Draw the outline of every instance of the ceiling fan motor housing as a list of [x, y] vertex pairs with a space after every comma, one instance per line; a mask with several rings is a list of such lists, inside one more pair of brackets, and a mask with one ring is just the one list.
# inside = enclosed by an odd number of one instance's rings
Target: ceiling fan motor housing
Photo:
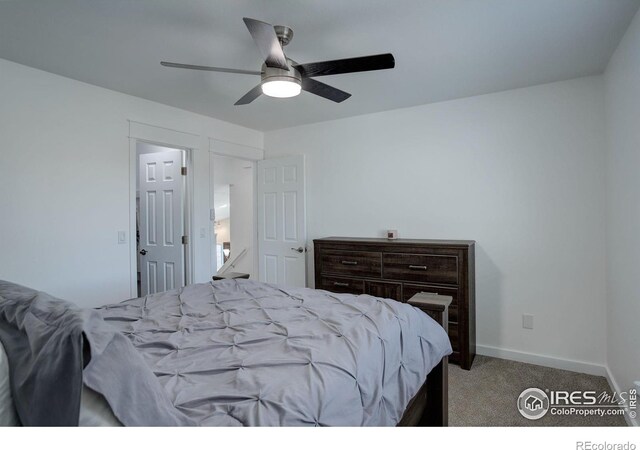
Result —
[[288, 71], [280, 68], [269, 67], [265, 64], [262, 65], [262, 72], [261, 79], [262, 83], [273, 81], [286, 81], [295, 83], [301, 85], [302, 78], [300, 72], [293, 67], [294, 62], [287, 58], [287, 60], [289, 67]]
[[279, 25], [275, 25], [274, 29], [279, 40], [282, 46], [288, 45], [293, 38], [293, 31], [290, 27]]

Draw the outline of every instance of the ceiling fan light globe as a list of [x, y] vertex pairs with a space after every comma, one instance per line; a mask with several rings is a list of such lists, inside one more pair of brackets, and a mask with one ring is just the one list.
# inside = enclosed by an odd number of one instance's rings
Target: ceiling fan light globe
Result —
[[271, 97], [282, 98], [287, 98], [294, 97], [300, 94], [301, 90], [301, 85], [295, 80], [265, 80], [261, 85], [263, 94]]

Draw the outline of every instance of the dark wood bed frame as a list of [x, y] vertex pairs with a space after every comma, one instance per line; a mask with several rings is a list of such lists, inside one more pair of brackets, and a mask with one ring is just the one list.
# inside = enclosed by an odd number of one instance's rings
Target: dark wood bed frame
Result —
[[[428, 375], [426, 380], [418, 392], [410, 401], [400, 421], [397, 426], [448, 426], [448, 357], [445, 356], [432, 370]], [[407, 303], [422, 310], [443, 326], [446, 332], [448, 321], [448, 309], [452, 299], [448, 296], [420, 293], [411, 298]]]

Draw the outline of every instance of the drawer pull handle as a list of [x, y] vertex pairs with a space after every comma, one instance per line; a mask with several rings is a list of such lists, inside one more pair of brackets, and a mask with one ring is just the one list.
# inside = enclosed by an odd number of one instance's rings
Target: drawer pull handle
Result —
[[349, 283], [339, 282], [334, 282], [334, 286], [339, 287], [349, 287]]
[[427, 266], [421, 265], [408, 265], [409, 269], [414, 270], [427, 270]]
[[357, 261], [350, 261], [344, 260], [340, 262], [342, 263], [340, 264], [347, 265], [352, 265], [354, 266], [358, 264]]

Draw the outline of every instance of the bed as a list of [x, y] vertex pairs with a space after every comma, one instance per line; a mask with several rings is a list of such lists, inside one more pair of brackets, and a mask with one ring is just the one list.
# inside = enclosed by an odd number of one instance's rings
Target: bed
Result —
[[[442, 319], [447, 302], [424, 302], [412, 305], [366, 295], [337, 294], [305, 288], [285, 288], [250, 280], [220, 280], [130, 300], [89, 310], [12, 283], [0, 282], [0, 338], [8, 358], [13, 406], [22, 425], [69, 425], [262, 426], [377, 426], [446, 424], [446, 363], [451, 347], [445, 329], [423, 309]], [[43, 412], [28, 405], [47, 405]]]

